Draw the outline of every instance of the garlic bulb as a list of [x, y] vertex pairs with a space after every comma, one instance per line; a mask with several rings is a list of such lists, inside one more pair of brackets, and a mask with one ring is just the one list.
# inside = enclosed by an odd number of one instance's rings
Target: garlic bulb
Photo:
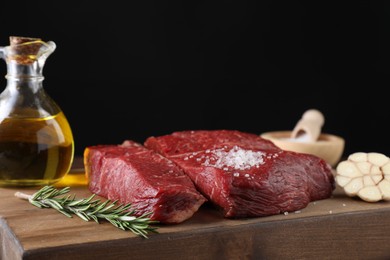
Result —
[[363, 200], [369, 202], [376, 202], [382, 200], [390, 200], [390, 158], [380, 153], [370, 153], [358, 152], [350, 155], [346, 161], [343, 161], [338, 164], [336, 170], [336, 181], [338, 185], [342, 187], [348, 196], [358, 196]]

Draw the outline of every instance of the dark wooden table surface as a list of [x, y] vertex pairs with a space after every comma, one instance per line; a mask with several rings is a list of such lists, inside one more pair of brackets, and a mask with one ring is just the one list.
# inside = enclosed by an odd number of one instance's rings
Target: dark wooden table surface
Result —
[[[390, 202], [370, 203], [347, 197], [340, 190], [336, 190], [332, 198], [310, 203], [308, 207], [297, 212], [259, 218], [232, 220], [222, 218], [212, 206], [205, 205], [190, 219], [183, 223], [176, 225], [159, 226], [159, 233], [150, 235], [147, 240], [117, 229], [108, 223], [97, 224], [92, 222], [85, 222], [77, 218], [67, 218], [51, 209], [40, 209], [31, 205], [26, 201], [14, 197], [14, 193], [21, 189], [7, 188], [0, 188], [0, 259], [163, 259], [390, 259]], [[86, 187], [82, 164], [78, 158], [72, 171], [63, 182], [58, 183], [58, 186], [71, 185], [71, 192], [80, 197], [92, 195]], [[30, 188], [21, 190], [27, 193], [34, 193], [37, 189]]]

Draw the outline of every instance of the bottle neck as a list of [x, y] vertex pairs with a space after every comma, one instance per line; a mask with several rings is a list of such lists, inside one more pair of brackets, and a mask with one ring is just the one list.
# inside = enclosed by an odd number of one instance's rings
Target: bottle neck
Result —
[[32, 63], [27, 65], [17, 63], [12, 61], [7, 63], [7, 74], [5, 77], [7, 80], [7, 86], [10, 90], [19, 91], [32, 91], [32, 93], [36, 93], [38, 91], [42, 88], [42, 82], [44, 78], [42, 74], [42, 68], [39, 67], [37, 62]]
[[8, 75], [6, 76], [7, 80], [7, 88], [9, 91], [21, 93], [28, 93], [35, 94], [39, 92], [37, 91], [43, 90], [43, 86], [42, 82], [45, 78], [43, 76], [39, 77], [17, 77]]
[[18, 63], [12, 60], [7, 62], [7, 73], [6, 77], [7, 79], [12, 78], [19, 78], [23, 79], [32, 78], [43, 78], [42, 72], [43, 68], [43, 66], [38, 62], [37, 61], [30, 64], [22, 64]]

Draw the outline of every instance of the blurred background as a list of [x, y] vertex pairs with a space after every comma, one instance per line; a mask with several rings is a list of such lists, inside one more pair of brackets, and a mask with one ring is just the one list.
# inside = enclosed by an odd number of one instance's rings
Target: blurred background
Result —
[[[122, 1], [97, 3], [93, 1], [49, 1], [45, 4], [29, 1], [7, 1], [3, 3], [0, 18], [0, 46], [9, 45], [8, 36], [36, 37], [57, 43], [57, 49], [48, 59], [44, 69], [44, 88], [63, 110], [72, 128], [75, 140], [76, 155], [81, 156], [86, 146], [101, 144], [117, 144], [128, 138], [142, 143], [147, 137], [168, 134], [174, 131], [204, 129], [233, 129], [260, 134], [267, 131], [292, 130], [304, 111], [311, 108], [319, 109], [325, 116], [324, 132], [341, 136], [346, 139], [345, 155], [355, 152], [381, 152], [390, 156], [390, 114], [388, 93], [390, 64], [389, 59], [390, 3], [383, 1], [298, 2], [252, 1], [197, 1], [188, 3], [184, 1]], [[0, 65], [0, 90], [6, 87], [6, 64]]]

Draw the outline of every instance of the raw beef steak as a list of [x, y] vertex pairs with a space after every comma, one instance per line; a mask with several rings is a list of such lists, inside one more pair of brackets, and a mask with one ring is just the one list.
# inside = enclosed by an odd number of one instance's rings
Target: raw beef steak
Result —
[[178, 164], [195, 184], [198, 189], [212, 202], [223, 210], [224, 216], [232, 218], [264, 216], [294, 211], [304, 208], [312, 201], [330, 197], [335, 186], [330, 166], [323, 160], [315, 156], [285, 151], [278, 148], [271, 142], [256, 135], [237, 131], [221, 130], [213, 131], [190, 131], [176, 132], [170, 135], [148, 138], [143, 145], [154, 150]]
[[138, 216], [148, 212], [152, 212], [151, 219], [160, 221], [162, 223], [179, 223], [191, 217], [206, 200], [196, 189], [194, 185], [187, 175], [171, 161], [137, 143], [130, 141], [126, 141], [122, 146], [112, 145], [105, 145], [87, 147], [84, 153], [84, 162], [90, 191], [103, 197], [113, 200], [117, 200], [122, 203], [131, 203]]

